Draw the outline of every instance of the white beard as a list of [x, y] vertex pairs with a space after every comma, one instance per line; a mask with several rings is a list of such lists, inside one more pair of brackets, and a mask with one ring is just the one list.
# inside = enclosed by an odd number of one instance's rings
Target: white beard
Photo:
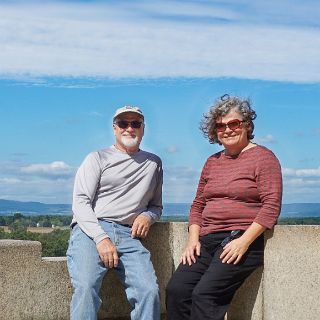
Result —
[[134, 137], [126, 136], [121, 136], [121, 142], [125, 147], [130, 148], [137, 147], [139, 143], [138, 138], [137, 136], [133, 138]]

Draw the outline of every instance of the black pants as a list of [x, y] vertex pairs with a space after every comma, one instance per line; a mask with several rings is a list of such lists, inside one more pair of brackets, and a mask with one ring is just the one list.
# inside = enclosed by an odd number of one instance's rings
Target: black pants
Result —
[[232, 299], [236, 291], [244, 281], [255, 269], [263, 264], [264, 242], [263, 235], [259, 236], [251, 245], [246, 253], [237, 265], [222, 263], [219, 257], [223, 250], [221, 243], [223, 239], [230, 235], [230, 232], [218, 232], [216, 233], [207, 235], [200, 238], [201, 246], [201, 254], [197, 259], [196, 263], [190, 266], [180, 264], [170, 280], [166, 290], [167, 320], [223, 320]]

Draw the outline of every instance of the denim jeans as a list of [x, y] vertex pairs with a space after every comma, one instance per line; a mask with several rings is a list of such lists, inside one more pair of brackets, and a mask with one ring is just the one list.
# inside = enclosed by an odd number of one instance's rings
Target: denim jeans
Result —
[[[132, 308], [131, 315], [131, 320], [160, 320], [160, 303], [159, 290], [155, 273], [150, 258], [150, 253], [141, 243], [139, 239], [132, 239], [130, 227], [111, 222], [99, 221], [100, 224], [106, 232], [117, 249], [119, 260], [118, 267], [114, 269], [124, 286], [127, 298]], [[108, 270], [102, 262], [97, 251], [95, 242], [84, 233], [78, 225], [75, 225], [71, 233], [67, 255], [68, 268], [74, 290], [70, 308], [71, 320], [89, 320], [97, 319], [97, 313], [101, 304], [101, 300], [99, 294], [103, 279]]]

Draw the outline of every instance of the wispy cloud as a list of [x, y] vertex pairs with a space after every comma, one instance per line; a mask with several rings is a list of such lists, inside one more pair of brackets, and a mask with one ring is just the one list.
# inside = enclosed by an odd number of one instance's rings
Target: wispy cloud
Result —
[[245, 1], [208, 2], [204, 1], [153, 1], [151, 5], [149, 1], [93, 2], [47, 2], [5, 2], [0, 4], [0, 72], [2, 77], [76, 77], [139, 78], [172, 77], [233, 77], [255, 79], [302, 82], [320, 82], [320, 57], [319, 5], [317, 1], [292, 4], [288, 1], [266, 3]]
[[299, 169], [287, 168], [282, 169], [284, 181], [284, 198], [285, 202], [297, 202], [297, 199], [302, 199], [306, 202], [319, 202], [320, 186], [320, 167], [316, 168]]
[[172, 154], [177, 153], [179, 150], [178, 146], [174, 145], [170, 145], [172, 146], [168, 146], [165, 150], [167, 153]]
[[29, 180], [23, 179], [0, 179], [0, 194], [2, 199], [25, 201], [38, 201], [48, 203], [70, 203], [72, 200], [72, 191], [73, 185], [72, 181], [60, 180], [53, 180], [33, 179]]
[[89, 116], [98, 117], [103, 117], [103, 114], [95, 111], [91, 111], [93, 112], [88, 113]]
[[16, 178], [0, 178], [0, 184], [4, 184], [13, 185], [21, 183], [21, 180]]
[[[41, 201], [51, 203], [71, 203], [74, 174], [76, 169], [61, 161], [57, 161], [49, 164], [37, 164], [21, 165], [14, 163], [0, 163], [0, 192], [1, 198], [25, 201]], [[300, 169], [288, 168], [282, 168], [284, 183], [284, 202], [297, 202], [297, 198], [304, 202], [319, 202], [320, 184], [320, 167]], [[195, 195], [200, 175], [200, 169], [195, 169], [191, 167], [180, 166], [171, 166], [169, 167], [164, 167], [164, 185], [163, 189], [165, 202], [180, 202], [191, 203]]]
[[284, 168], [283, 171], [283, 175], [286, 177], [307, 177], [316, 178], [320, 178], [320, 167], [313, 169], [298, 169]]
[[268, 135], [262, 137], [258, 137], [254, 140], [258, 143], [262, 143], [260, 144], [267, 143], [277, 143], [277, 141], [274, 137], [274, 136], [270, 134], [266, 134]]
[[34, 176], [38, 176], [47, 178], [52, 179], [52, 178], [56, 179], [60, 178], [64, 179], [69, 178], [74, 175], [74, 173], [75, 169], [62, 161], [54, 161], [54, 162], [47, 164], [32, 164], [27, 166], [21, 167], [21, 173]]
[[164, 167], [164, 185], [163, 189], [165, 202], [180, 202], [191, 203], [195, 194], [197, 185], [200, 175], [200, 170], [196, 170], [190, 167], [177, 167], [179, 166], [173, 167]]
[[41, 201], [51, 203], [70, 203], [72, 196], [73, 181], [76, 168], [69, 165], [62, 161], [56, 161], [46, 164], [31, 164], [12, 162], [9, 161], [0, 163], [0, 198], [26, 201]]

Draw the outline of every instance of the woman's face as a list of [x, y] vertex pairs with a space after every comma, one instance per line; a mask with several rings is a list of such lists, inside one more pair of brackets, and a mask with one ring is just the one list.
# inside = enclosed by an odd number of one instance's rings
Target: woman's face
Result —
[[237, 150], [241, 151], [249, 142], [247, 135], [248, 130], [243, 122], [240, 122], [243, 120], [242, 116], [238, 112], [234, 110], [230, 110], [228, 114], [220, 118], [218, 118], [216, 124], [217, 136], [219, 140], [225, 148], [226, 150], [230, 149], [231, 150]]

